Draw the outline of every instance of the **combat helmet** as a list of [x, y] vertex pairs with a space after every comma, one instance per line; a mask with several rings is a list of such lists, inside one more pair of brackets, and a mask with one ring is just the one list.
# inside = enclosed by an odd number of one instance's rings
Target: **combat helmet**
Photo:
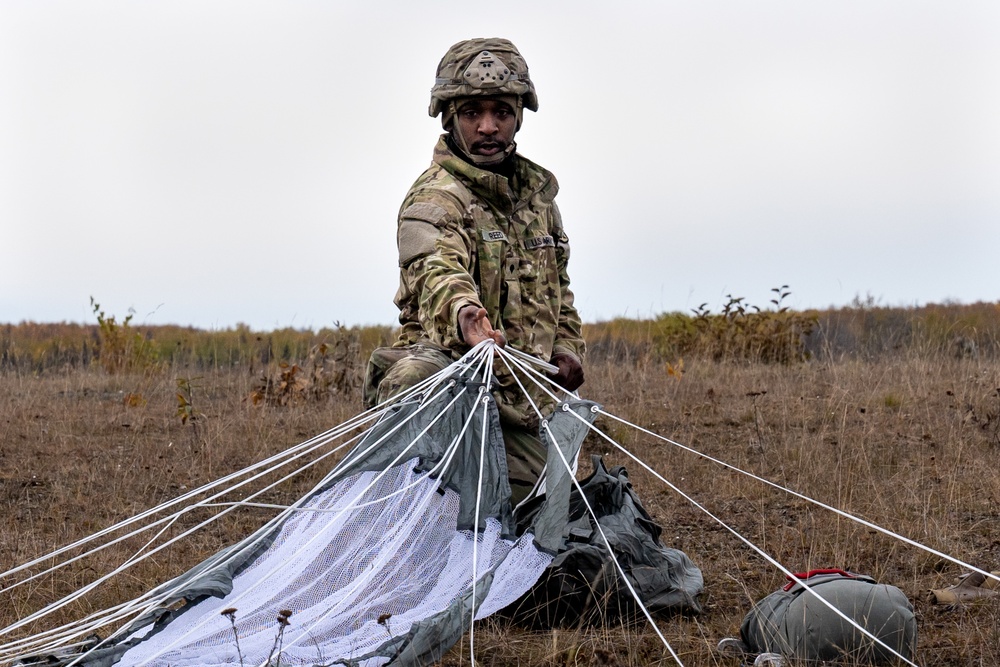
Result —
[[534, 86], [529, 77], [527, 64], [513, 44], [509, 40], [498, 38], [474, 38], [457, 43], [448, 50], [438, 65], [435, 83], [431, 90], [429, 115], [435, 117], [447, 110], [448, 102], [461, 97], [511, 95], [517, 96], [524, 108], [537, 112], [538, 102]]

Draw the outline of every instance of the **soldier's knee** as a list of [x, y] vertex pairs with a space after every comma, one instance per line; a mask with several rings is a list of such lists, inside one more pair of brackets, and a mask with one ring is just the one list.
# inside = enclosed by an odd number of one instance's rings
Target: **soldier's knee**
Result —
[[446, 367], [451, 363], [451, 359], [442, 353], [432, 350], [415, 350], [412, 354], [397, 361], [387, 370], [378, 387], [378, 402], [381, 403], [415, 386]]

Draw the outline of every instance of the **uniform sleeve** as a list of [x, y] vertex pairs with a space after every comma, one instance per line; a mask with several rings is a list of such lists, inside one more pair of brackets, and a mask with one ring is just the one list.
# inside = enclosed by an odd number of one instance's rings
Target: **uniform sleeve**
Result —
[[558, 325], [553, 350], [554, 354], [570, 354], [574, 356], [582, 363], [586, 349], [585, 342], [582, 335], [582, 321], [574, 305], [574, 295], [570, 288], [570, 281], [567, 268], [570, 256], [570, 246], [568, 237], [563, 229], [561, 215], [553, 201], [553, 211], [556, 224], [554, 231], [554, 235], [556, 242], [556, 256], [558, 267], [560, 297], [560, 310], [558, 320]]
[[461, 308], [470, 305], [481, 307], [474, 280], [471, 274], [476, 247], [463, 227], [460, 209], [449, 201], [416, 201], [405, 206], [400, 214], [397, 238], [402, 287], [415, 302], [418, 322], [432, 344], [445, 348], [463, 350], [469, 347], [459, 338], [458, 313]]

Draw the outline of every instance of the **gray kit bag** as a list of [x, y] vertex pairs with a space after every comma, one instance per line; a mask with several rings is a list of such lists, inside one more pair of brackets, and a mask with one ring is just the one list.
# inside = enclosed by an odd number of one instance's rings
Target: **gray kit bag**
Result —
[[916, 648], [917, 628], [912, 606], [903, 592], [891, 585], [879, 584], [872, 578], [839, 570], [816, 570], [797, 575], [784, 587], [758, 602], [742, 622], [740, 633], [743, 642], [752, 653], [777, 653], [787, 658], [806, 661], [830, 661], [844, 658], [863, 664], [890, 664], [899, 659], [838, 615], [806, 590], [803, 581], [818, 595], [901, 655], [911, 660]]

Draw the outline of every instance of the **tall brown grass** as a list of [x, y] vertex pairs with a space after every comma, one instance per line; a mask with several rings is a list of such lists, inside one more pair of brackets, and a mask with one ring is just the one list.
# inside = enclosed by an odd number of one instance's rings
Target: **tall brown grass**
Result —
[[[719, 313], [711, 313], [704, 304], [690, 313], [669, 312], [650, 319], [618, 319], [584, 325], [591, 359], [626, 361], [670, 361], [689, 356], [741, 362], [788, 363], [817, 358], [836, 359], [848, 357], [874, 359], [908, 350], [921, 355], [975, 357], [1000, 353], [1000, 302], [964, 305], [944, 303], [912, 308], [884, 308], [870, 300], [857, 300], [849, 307], [820, 311], [794, 312], [782, 304], [790, 293], [785, 285], [774, 290], [776, 297], [763, 307], [747, 303], [743, 298], [730, 296]], [[103, 312], [97, 302], [93, 303], [97, 324], [46, 324], [30, 322], [0, 324], [0, 372], [49, 373], [99, 364], [112, 373], [122, 370], [186, 371], [240, 367], [256, 372], [305, 360], [322, 344], [335, 356], [346, 348], [354, 358], [365, 360], [374, 347], [390, 344], [396, 335], [390, 326], [336, 326], [315, 331], [289, 328], [257, 333], [245, 325], [209, 331], [170, 325], [147, 326], [134, 324], [130, 314], [120, 320]]]
[[[588, 326], [593, 348], [583, 395], [602, 402], [607, 411], [671, 439], [895, 531], [988, 570], [1000, 569], [1000, 365], [997, 360], [997, 308], [989, 304], [892, 312], [857, 307], [818, 314], [816, 330], [830, 336], [796, 360], [772, 363], [686, 351], [683, 357], [657, 344], [657, 321], [619, 321]], [[306, 368], [319, 333], [155, 329], [148, 338], [162, 347], [176, 332], [188, 352], [158, 358], [156, 366], [108, 371], [95, 362], [94, 331], [67, 325], [24, 325], [0, 329], [7, 360], [0, 375], [0, 565], [6, 569], [308, 438], [360, 412], [359, 392], [304, 392], [285, 401], [251, 399], [264, 377], [280, 372], [279, 359]], [[951, 610], [930, 604], [926, 591], [953, 583], [961, 568], [709, 462], [705, 458], [601, 416], [597, 426], [747, 538], [795, 571], [834, 566], [865, 573], [900, 587], [915, 604], [919, 625], [919, 665], [1000, 665], [1000, 602], [990, 601]], [[707, 584], [703, 615], [660, 620], [660, 628], [688, 666], [732, 664], [713, 652], [719, 639], [734, 635], [750, 605], [782, 584], [782, 575], [731, 534], [597, 435], [590, 435], [583, 454], [602, 453], [610, 465], [624, 464], [647, 508], [664, 528], [663, 543], [684, 550], [703, 570]], [[490, 665], [641, 665], [673, 663], [648, 626], [573, 628], [536, 633], [488, 620], [477, 627], [477, 662]], [[269, 516], [268, 510], [246, 508], [121, 577], [53, 620], [66, 620], [132, 597], [249, 533]], [[0, 622], [4, 626], [82, 585], [128, 557], [142, 540], [132, 540], [27, 586], [3, 593]], [[325, 464], [274, 490], [266, 500], [286, 504], [311, 487], [326, 468]], [[186, 398], [199, 429], [178, 415], [178, 378], [194, 383]], [[464, 642], [447, 654], [443, 665], [469, 664]], [[211, 513], [207, 508], [184, 518], [172, 530], [181, 531]], [[975, 354], [954, 347], [961, 336], [975, 339]], [[355, 348], [360, 360], [372, 341]]]

